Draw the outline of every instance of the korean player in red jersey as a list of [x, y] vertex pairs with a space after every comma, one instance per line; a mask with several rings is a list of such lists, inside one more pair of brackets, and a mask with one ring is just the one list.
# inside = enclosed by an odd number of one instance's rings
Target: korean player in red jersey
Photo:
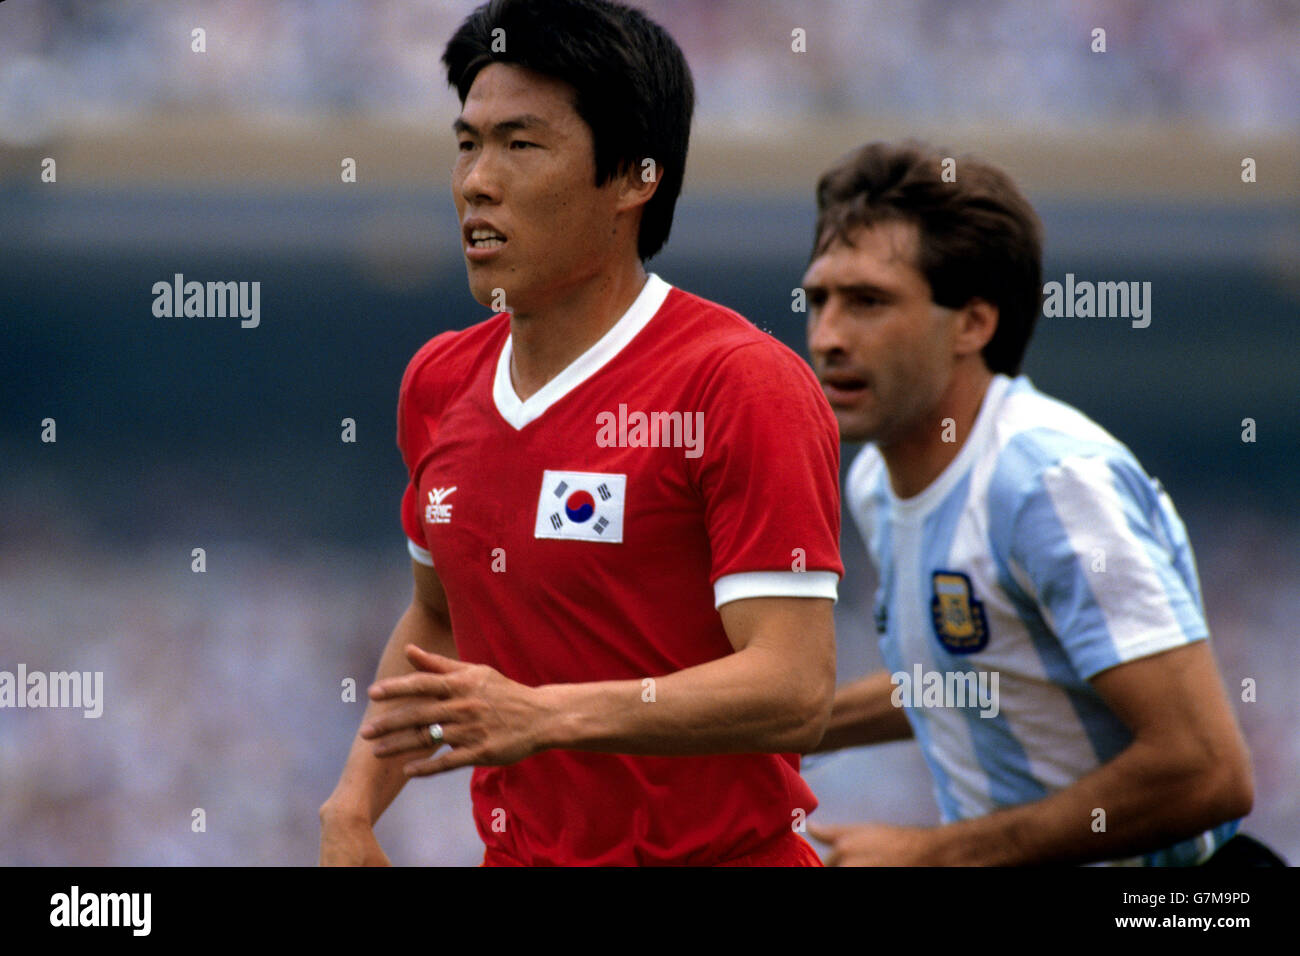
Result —
[[799, 774], [798, 754], [817, 745], [829, 717], [835, 677], [832, 611], [839, 575], [838, 428], [815, 377], [794, 353], [732, 311], [676, 288], [642, 266], [665, 244], [684, 173], [694, 88], [681, 51], [665, 31], [636, 10], [601, 0], [495, 0], [473, 11], [450, 40], [442, 57], [462, 104], [452, 188], [472, 294], [499, 311], [486, 321], [432, 338], [410, 361], [399, 390], [398, 443], [411, 478], [400, 511], [413, 563], [415, 594], [384, 649], [369, 704], [337, 787], [322, 808], [322, 864], [386, 864], [372, 827], [408, 779], [473, 765], [472, 802], [488, 865], [820, 865], [800, 831], [817, 801]]

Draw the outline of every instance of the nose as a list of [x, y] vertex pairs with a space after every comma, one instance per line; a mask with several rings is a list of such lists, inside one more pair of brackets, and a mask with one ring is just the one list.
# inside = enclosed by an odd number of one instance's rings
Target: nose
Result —
[[501, 186], [498, 167], [492, 150], [488, 148], [481, 148], [468, 162], [468, 166], [460, 185], [460, 192], [466, 202], [471, 204], [499, 202], [501, 194]]
[[812, 355], [823, 361], [834, 353], [846, 353], [847, 343], [844, 335], [845, 325], [834, 295], [830, 295], [819, 309], [809, 309], [808, 326], [808, 340], [809, 350]]

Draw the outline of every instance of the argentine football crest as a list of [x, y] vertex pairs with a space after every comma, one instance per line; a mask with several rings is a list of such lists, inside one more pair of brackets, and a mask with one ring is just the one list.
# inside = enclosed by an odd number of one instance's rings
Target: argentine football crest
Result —
[[962, 572], [936, 571], [933, 575], [932, 619], [936, 636], [944, 648], [954, 654], [967, 654], [981, 651], [988, 643], [988, 626], [982, 603], [974, 598], [969, 577]]
[[547, 469], [543, 475], [535, 526], [535, 538], [546, 538], [621, 543], [623, 539], [623, 522], [627, 475], [553, 471]]

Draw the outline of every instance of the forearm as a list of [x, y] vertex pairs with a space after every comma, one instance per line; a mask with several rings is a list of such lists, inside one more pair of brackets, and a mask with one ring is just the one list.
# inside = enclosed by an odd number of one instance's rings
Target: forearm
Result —
[[541, 747], [654, 755], [763, 752], [802, 752], [820, 737], [828, 715], [834, 676], [832, 659], [829, 674], [792, 667], [786, 658], [757, 643], [726, 657], [647, 681], [631, 680], [547, 685], [542, 688], [548, 716], [539, 730]]
[[1072, 785], [1044, 799], [935, 829], [933, 865], [991, 865], [1074, 864], [1135, 856], [1172, 845], [1237, 816], [1230, 773], [1208, 762], [1177, 758], [1152, 745], [1137, 740], [1122, 753]]
[[903, 708], [895, 706], [892, 700], [894, 688], [888, 672], [880, 671], [837, 689], [829, 723], [820, 743], [811, 752], [824, 752], [849, 747], [881, 743], [913, 737], [912, 728]]
[[[358, 734], [354, 739], [338, 784], [321, 810], [322, 819], [333, 817], [364, 821], [372, 826], [392, 802], [408, 780], [402, 768], [413, 759], [428, 757], [434, 750], [413, 751], [382, 758], [374, 756], [374, 742], [362, 739]], [[375, 680], [406, 674], [414, 670], [403, 650], [407, 644], [414, 644], [431, 652], [455, 658], [456, 650], [450, 627], [413, 603], [398, 621], [381, 656]], [[402, 700], [369, 700], [359, 725], [388, 710], [404, 706]]]

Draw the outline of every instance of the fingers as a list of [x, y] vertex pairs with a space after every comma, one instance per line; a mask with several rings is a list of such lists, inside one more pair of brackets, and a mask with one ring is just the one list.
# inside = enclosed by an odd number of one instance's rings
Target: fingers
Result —
[[829, 851], [823, 860], [823, 865], [829, 867], [841, 866], [842, 855], [837, 842], [847, 827], [842, 825], [819, 825], [809, 821], [807, 825], [808, 834], [821, 842], [831, 845]]
[[395, 731], [384, 736], [376, 741], [373, 750], [374, 756], [385, 757], [409, 751], [423, 751], [436, 750], [445, 744], [451, 746], [450, 737], [456, 735], [448, 732], [452, 725], [443, 725], [443, 738], [437, 742], [433, 742], [427, 724], [415, 728]]
[[848, 828], [842, 825], [822, 824], [820, 825], [807, 820], [807, 830], [809, 834], [819, 841], [827, 843], [834, 843], [839, 835]]
[[484, 724], [484, 711], [496, 715], [496, 707], [484, 701], [485, 686], [493, 676], [509, 688], [511, 684], [488, 666], [470, 664], [426, 651], [410, 643], [403, 648], [408, 660], [418, 671], [377, 681], [368, 689], [371, 700], [400, 702], [404, 698], [415, 698], [408, 703], [372, 717], [360, 730], [361, 737], [375, 742], [374, 754], [381, 757], [431, 749], [431, 741], [426, 728], [436, 722], [442, 725], [445, 750], [404, 765], [407, 776], [427, 776], [473, 765], [496, 765], [526, 757], [526, 747], [516, 746], [510, 732], [490, 731]]
[[423, 696], [446, 700], [453, 695], [453, 691], [446, 677], [425, 672], [419, 672], [379, 680], [370, 686], [369, 695], [372, 700], [381, 700], [407, 696]]
[[409, 644], [404, 647], [407, 658], [411, 663], [422, 671], [436, 673], [449, 673], [467, 666], [463, 662], [427, 651], [414, 644]]
[[431, 746], [429, 739], [423, 735], [423, 730], [436, 721], [446, 727], [462, 719], [464, 709], [449, 702], [430, 702], [400, 707], [374, 716], [360, 728], [360, 736], [365, 739], [372, 740], [410, 729], [420, 730], [424, 748]]

